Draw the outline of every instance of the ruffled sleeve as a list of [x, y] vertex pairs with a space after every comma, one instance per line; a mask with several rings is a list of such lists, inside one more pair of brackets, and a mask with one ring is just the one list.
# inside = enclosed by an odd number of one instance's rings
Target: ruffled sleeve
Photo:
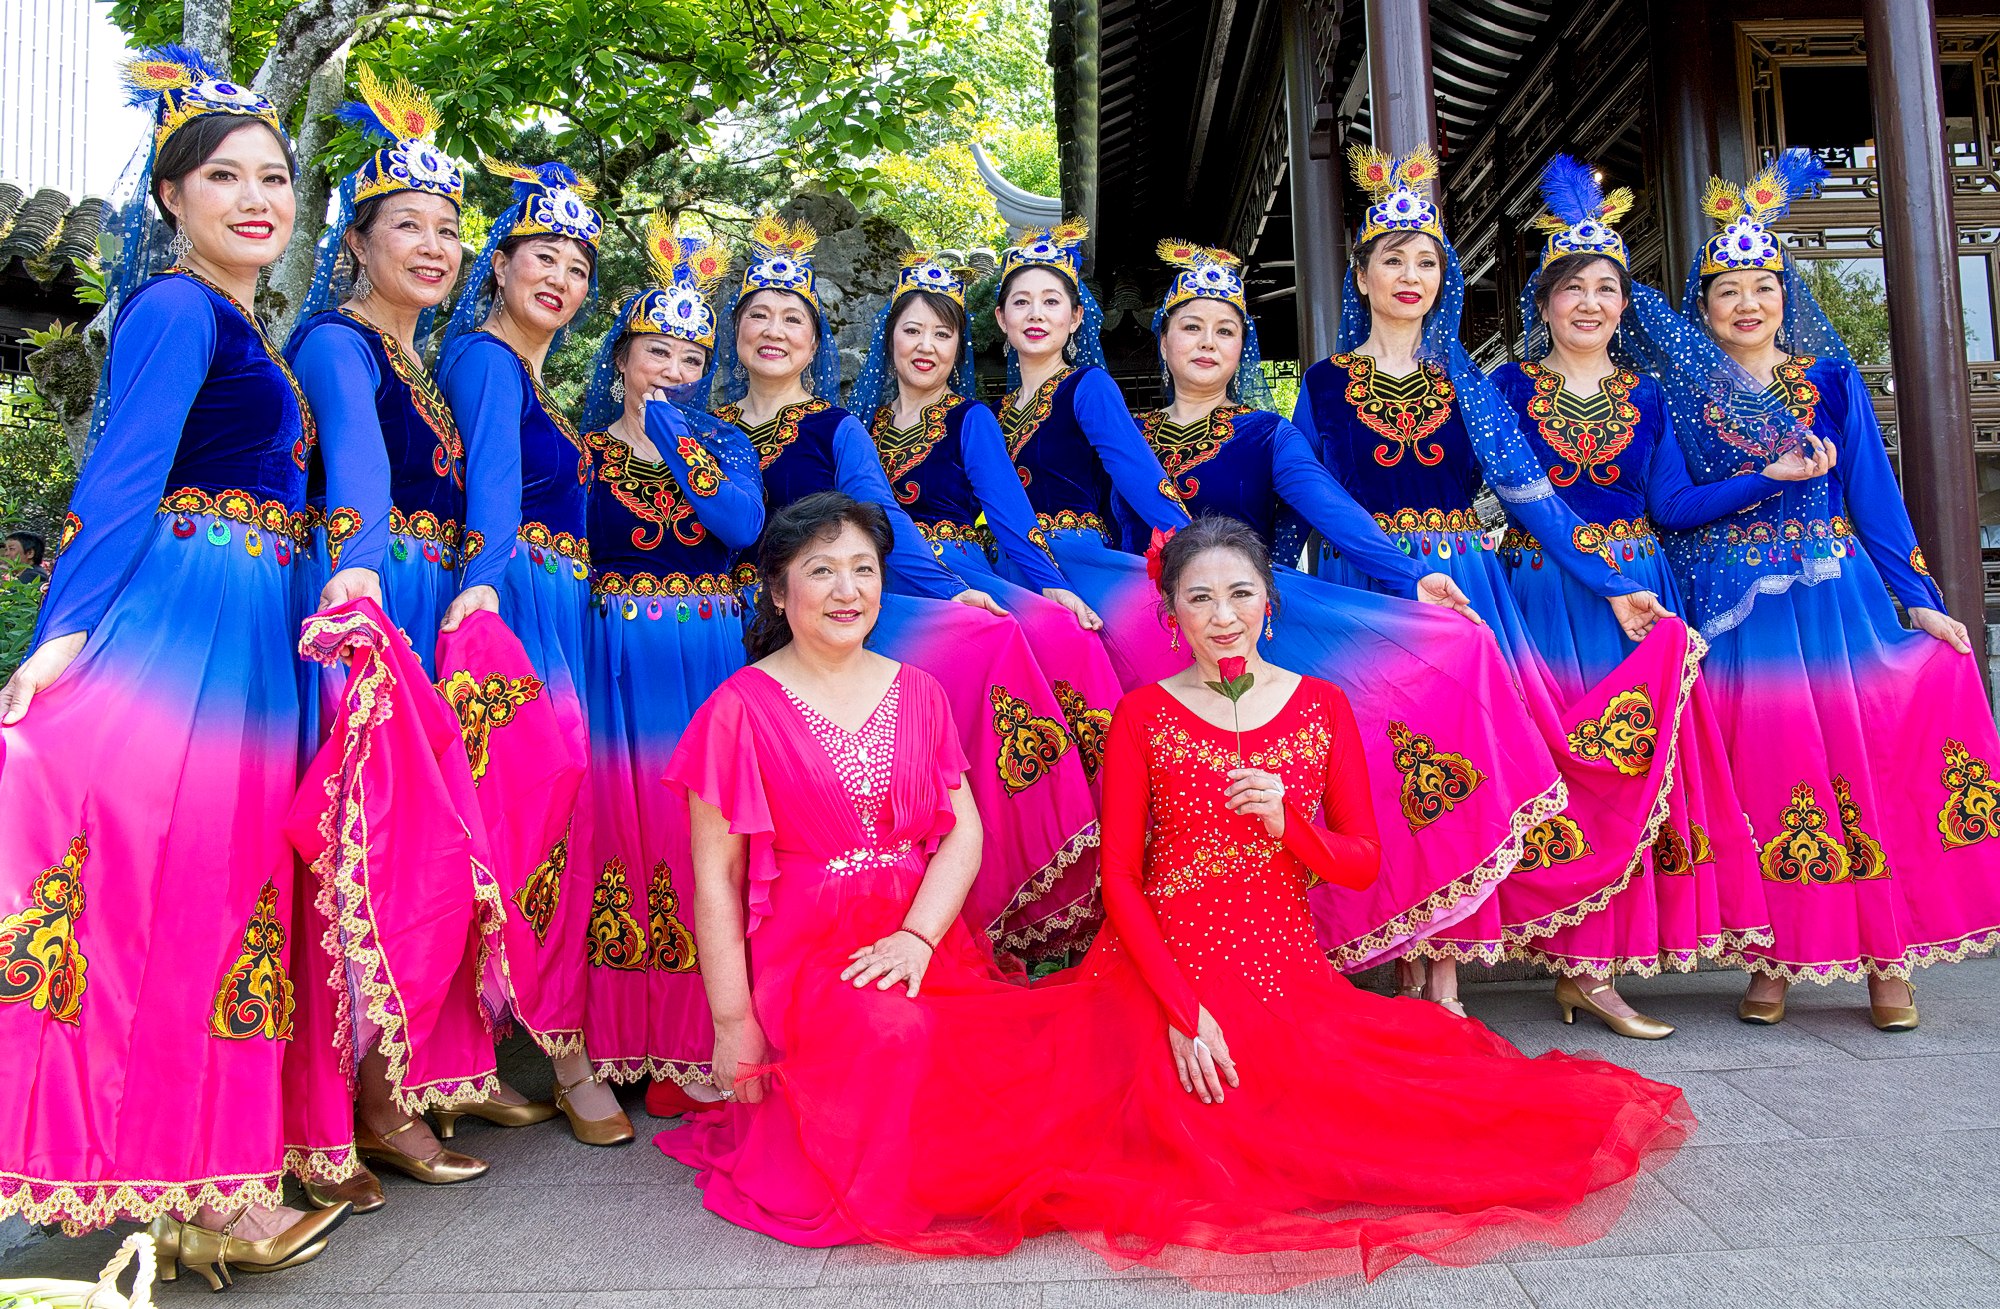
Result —
[[1188, 1037], [1197, 1032], [1199, 1004], [1194, 991], [1171, 954], [1143, 888], [1149, 806], [1148, 757], [1144, 726], [1151, 713], [1149, 703], [1166, 692], [1148, 685], [1123, 697], [1115, 712], [1104, 757], [1100, 861], [1103, 900], [1108, 921], [1173, 1026]]
[[1286, 823], [1282, 844], [1317, 880], [1357, 890], [1370, 886], [1380, 873], [1381, 844], [1368, 784], [1367, 771], [1359, 729], [1346, 696], [1333, 685], [1317, 686], [1320, 713], [1326, 717], [1331, 734], [1325, 785], [1316, 805], [1323, 819], [1317, 824], [1293, 797], [1285, 799]]
[[777, 876], [774, 848], [775, 827], [767, 795], [761, 755], [757, 747], [758, 724], [746, 697], [745, 679], [767, 675], [745, 668], [723, 683], [695, 713], [667, 765], [663, 780], [682, 796], [695, 795], [718, 810], [728, 822], [730, 833], [748, 838], [746, 936], [770, 915], [771, 886]]
[[901, 669], [904, 722], [912, 728], [912, 738], [898, 744], [897, 749], [920, 768], [916, 781], [925, 788], [931, 820], [925, 840], [934, 847], [957, 824], [950, 793], [962, 786], [970, 765], [941, 685], [928, 673], [906, 662]]

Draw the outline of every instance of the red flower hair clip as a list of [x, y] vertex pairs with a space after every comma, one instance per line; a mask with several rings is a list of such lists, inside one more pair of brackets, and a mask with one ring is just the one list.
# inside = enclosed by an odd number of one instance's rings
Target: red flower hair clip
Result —
[[1153, 528], [1148, 548], [1145, 553], [1147, 575], [1152, 583], [1157, 587], [1161, 581], [1163, 573], [1163, 552], [1166, 545], [1175, 535], [1175, 531], [1162, 532]]

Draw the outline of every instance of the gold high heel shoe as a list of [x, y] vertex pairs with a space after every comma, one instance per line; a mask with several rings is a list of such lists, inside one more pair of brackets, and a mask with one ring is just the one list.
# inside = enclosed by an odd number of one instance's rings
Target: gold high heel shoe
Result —
[[1910, 1003], [1906, 1005], [1877, 1005], [1871, 998], [1870, 1013], [1872, 1023], [1879, 1030], [1887, 1032], [1903, 1032], [1915, 1030], [1919, 1027], [1918, 1011], [1915, 1005], [1915, 992], [1913, 983], [1906, 982], [1909, 992]]
[[437, 1154], [421, 1159], [408, 1154], [391, 1144], [392, 1139], [414, 1127], [419, 1120], [413, 1118], [379, 1137], [363, 1124], [356, 1124], [355, 1145], [365, 1160], [385, 1165], [417, 1181], [433, 1185], [448, 1185], [472, 1180], [485, 1174], [491, 1168], [487, 1162], [452, 1150], [440, 1144]]
[[1623, 1037], [1642, 1040], [1660, 1040], [1672, 1035], [1676, 1030], [1673, 1025], [1641, 1014], [1620, 1015], [1602, 1008], [1589, 997], [1612, 989], [1613, 983], [1607, 980], [1585, 992], [1574, 978], [1564, 977], [1558, 981], [1555, 990], [1555, 999], [1562, 1011], [1564, 1023], [1573, 1025], [1575, 1010], [1581, 1009], [1595, 1016], [1610, 1030]]
[[329, 1209], [343, 1203], [348, 1204], [355, 1214], [371, 1213], [384, 1207], [387, 1202], [378, 1177], [363, 1166], [355, 1175], [342, 1181], [330, 1183], [307, 1179], [302, 1182], [302, 1190], [309, 1202], [317, 1209]]
[[558, 1086], [554, 1094], [554, 1104], [568, 1119], [572, 1133], [579, 1142], [594, 1146], [616, 1146], [634, 1141], [636, 1133], [627, 1115], [620, 1109], [610, 1116], [602, 1119], [584, 1119], [577, 1114], [570, 1102], [568, 1093], [598, 1080], [593, 1074], [572, 1084]]
[[233, 1237], [232, 1230], [248, 1209], [241, 1210], [219, 1232], [191, 1222], [162, 1217], [155, 1219], [148, 1229], [154, 1240], [161, 1281], [174, 1281], [182, 1265], [202, 1275], [216, 1293], [233, 1284], [231, 1269], [253, 1273], [273, 1272], [307, 1263], [325, 1250], [328, 1236], [346, 1220], [352, 1209], [341, 1205], [307, 1214], [282, 1232], [255, 1242]]
[[437, 1136], [441, 1139], [453, 1139], [459, 1119], [469, 1116], [506, 1128], [526, 1127], [548, 1121], [556, 1117], [559, 1111], [555, 1105], [548, 1102], [532, 1101], [519, 1105], [489, 1097], [484, 1099], [459, 1105], [450, 1109], [433, 1110]]
[[1752, 1000], [1747, 995], [1738, 1002], [1737, 1015], [1740, 1021], [1748, 1024], [1773, 1026], [1782, 1022], [1786, 1015], [1786, 993], [1782, 990], [1775, 1000]]

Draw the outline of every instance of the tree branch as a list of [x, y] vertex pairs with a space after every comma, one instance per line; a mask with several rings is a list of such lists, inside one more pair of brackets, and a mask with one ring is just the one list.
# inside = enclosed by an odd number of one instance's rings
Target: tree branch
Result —
[[297, 221], [291, 240], [272, 269], [268, 284], [280, 302], [277, 339], [286, 339], [297, 320], [311, 286], [322, 223], [333, 185], [321, 156], [335, 129], [333, 115], [345, 95], [347, 65], [353, 44], [343, 42], [311, 76], [303, 113], [304, 121], [297, 139], [297, 153], [303, 166], [296, 185]]
[[281, 115], [288, 118], [316, 71], [337, 49], [352, 38], [360, 22], [386, 9], [390, 0], [304, 0], [281, 18], [271, 50], [251, 85], [277, 107]]
[[232, 0], [184, 0], [181, 43], [196, 50], [220, 67], [227, 68], [232, 49], [231, 34]]

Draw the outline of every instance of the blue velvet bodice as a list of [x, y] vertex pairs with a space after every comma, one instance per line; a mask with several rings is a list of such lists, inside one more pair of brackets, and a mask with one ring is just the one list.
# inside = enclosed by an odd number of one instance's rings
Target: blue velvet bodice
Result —
[[[1313, 364], [1301, 379], [1301, 392], [1309, 406], [1309, 420], [1299, 422], [1330, 471], [1362, 507], [1379, 516], [1392, 516], [1402, 509], [1468, 514], [1482, 480], [1482, 470], [1456, 404], [1453, 385], [1440, 366], [1425, 364], [1413, 378], [1383, 380], [1366, 356], [1342, 354]], [[1368, 395], [1388, 389], [1408, 398], [1401, 404], [1386, 405]]]
[[[465, 449], [450, 408], [430, 374], [389, 335], [341, 310], [328, 310], [307, 321], [295, 334], [293, 356], [313, 331], [346, 331], [363, 342], [376, 368], [375, 409], [390, 472], [390, 506], [405, 519], [426, 512], [442, 522], [462, 522], [465, 510]], [[309, 498], [316, 504], [325, 503], [326, 469], [317, 463], [311, 471]]]
[[930, 526], [941, 523], [970, 529], [983, 510], [967, 470], [960, 435], [973, 405], [952, 394], [943, 402], [926, 408], [923, 422], [907, 432], [893, 429], [893, 410], [884, 405], [876, 414], [872, 432], [886, 476], [898, 503], [921, 525]]
[[[167, 489], [194, 488], [211, 493], [235, 490], [297, 510], [304, 504], [305, 473], [317, 437], [310, 410], [294, 378], [244, 307], [227, 294], [191, 273], [165, 274], [146, 283], [121, 309], [121, 321], [142, 296], [172, 280], [198, 286], [214, 305], [214, 342], [207, 372], [182, 425], [179, 442], [166, 481]], [[171, 337], [159, 348], [173, 348]]]

